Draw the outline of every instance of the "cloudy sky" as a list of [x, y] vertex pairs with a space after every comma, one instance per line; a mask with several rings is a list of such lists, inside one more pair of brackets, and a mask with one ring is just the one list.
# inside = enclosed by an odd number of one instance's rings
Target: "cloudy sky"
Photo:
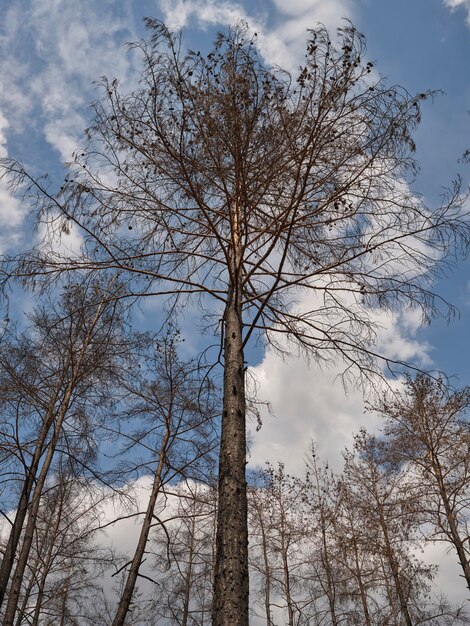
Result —
[[[470, 166], [458, 161], [470, 143], [470, 0], [266, 0], [244, 2], [217, 0], [77, 0], [0, 0], [2, 20], [0, 27], [0, 157], [9, 156], [23, 161], [36, 175], [47, 171], [59, 182], [63, 176], [62, 163], [70, 159], [73, 151], [84, 141], [83, 131], [89, 123], [89, 103], [97, 96], [93, 83], [103, 75], [120, 80], [124, 90], [134, 82], [133, 60], [124, 44], [144, 36], [143, 19], [146, 15], [163, 18], [171, 28], [184, 28], [187, 46], [194, 49], [208, 49], [217, 30], [244, 18], [258, 32], [260, 49], [267, 62], [296, 70], [302, 59], [306, 30], [320, 22], [333, 29], [348, 17], [367, 36], [369, 59], [376, 61], [377, 71], [414, 93], [430, 89], [443, 90], [424, 106], [423, 121], [416, 135], [421, 172], [414, 187], [431, 205], [437, 204], [443, 190], [459, 172], [465, 181], [470, 183]], [[272, 353], [251, 355], [261, 398], [271, 400], [273, 416], [264, 411], [262, 431], [252, 433], [251, 464], [283, 458], [291, 471], [299, 471], [310, 440], [315, 438], [322, 454], [338, 465], [341, 448], [351, 441], [351, 434], [361, 426], [377, 427], [373, 415], [364, 414], [362, 394], [353, 388], [346, 397], [334, 371], [322, 371], [295, 358], [284, 362]], [[423, 329], [415, 312], [382, 319], [383, 328], [379, 338], [380, 348], [396, 359], [404, 359], [454, 375], [465, 385], [470, 381], [470, 275], [468, 262], [460, 261], [455, 271], [436, 283], [435, 289], [458, 308], [461, 315], [448, 326], [442, 319]], [[0, 254], [31, 246], [35, 236], [23, 208], [0, 181]], [[11, 304], [16, 315], [32, 305], [24, 296]]]
[[[124, 91], [135, 79], [135, 61], [125, 44], [144, 35], [143, 18], [148, 15], [163, 18], [172, 28], [183, 28], [188, 48], [208, 49], [218, 29], [244, 19], [258, 32], [261, 51], [267, 62], [295, 70], [302, 60], [306, 30], [320, 22], [332, 30], [347, 17], [367, 36], [369, 57], [376, 62], [377, 71], [411, 91], [442, 90], [433, 101], [424, 104], [423, 121], [416, 135], [421, 172], [414, 187], [431, 205], [438, 203], [440, 194], [458, 173], [470, 181], [470, 167], [458, 161], [470, 143], [470, 0], [394, 0], [279, 0], [242, 3], [231, 1], [167, 0], [134, 2], [113, 0], [69, 2], [64, 0], [2, 0], [0, 87], [0, 156], [16, 157], [37, 174], [48, 172], [59, 185], [63, 175], [62, 164], [84, 140], [83, 132], [90, 122], [89, 103], [97, 96], [93, 82], [103, 76], [120, 79]], [[281, 362], [274, 354], [255, 352], [251, 355], [261, 398], [271, 400], [274, 416], [265, 415], [262, 432], [253, 434], [252, 463], [282, 455], [295, 471], [301, 468], [303, 451], [310, 437], [316, 439], [322, 451], [334, 461], [352, 431], [363, 425], [374, 426], [374, 417], [364, 415], [361, 393], [352, 389], [346, 398], [339, 381], [333, 382], [338, 372], [321, 371], [296, 359]], [[457, 376], [466, 385], [470, 371], [467, 355], [469, 351], [470, 281], [468, 263], [460, 261], [456, 270], [435, 285], [435, 289], [459, 308], [460, 316], [449, 325], [441, 319], [422, 329], [418, 315], [409, 311], [399, 318], [383, 317], [379, 345], [389, 356], [404, 359]], [[0, 253], [29, 247], [35, 236], [23, 208], [0, 181]], [[15, 313], [30, 307], [32, 303], [23, 298], [12, 304]], [[186, 320], [188, 334], [192, 320]]]

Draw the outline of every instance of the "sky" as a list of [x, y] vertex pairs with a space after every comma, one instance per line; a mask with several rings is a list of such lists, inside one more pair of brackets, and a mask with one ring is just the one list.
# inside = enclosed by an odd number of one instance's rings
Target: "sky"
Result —
[[[143, 17], [161, 17], [171, 28], [183, 28], [188, 48], [208, 50], [217, 31], [244, 18], [258, 33], [259, 47], [267, 63], [295, 70], [302, 60], [306, 30], [320, 22], [332, 30], [349, 18], [367, 37], [369, 58], [375, 62], [377, 71], [414, 94], [437, 89], [435, 97], [424, 104], [422, 122], [415, 136], [421, 171], [412, 187], [434, 206], [444, 190], [459, 173], [466, 184], [470, 184], [470, 166], [461, 162], [461, 156], [470, 145], [470, 0], [256, 0], [249, 2], [218, 0], [75, 0], [0, 0], [0, 157], [16, 157], [37, 175], [48, 172], [58, 188], [64, 172], [62, 165], [84, 141], [84, 130], [90, 123], [89, 103], [98, 96], [93, 82], [104, 76], [119, 79], [124, 90], [135, 84], [135, 59], [124, 44], [144, 36]], [[310, 440], [314, 439], [322, 456], [329, 458], [334, 467], [340, 465], [342, 447], [351, 444], [352, 436], [362, 425], [374, 430], [379, 425], [373, 414], [365, 413], [362, 392], [352, 386], [346, 396], [336, 370], [323, 370], [296, 358], [283, 361], [271, 351], [250, 353], [251, 371], [256, 376], [259, 398], [270, 400], [272, 412], [262, 409], [263, 428], [257, 433], [253, 423], [250, 427], [250, 466], [283, 459], [290, 472], [301, 472]], [[460, 311], [453, 321], [437, 320], [423, 328], [414, 311], [383, 317], [377, 345], [391, 356], [454, 376], [456, 386], [470, 383], [470, 271], [468, 261], [460, 259], [454, 271], [435, 283], [433, 288]], [[28, 248], [40, 234], [34, 232], [24, 204], [12, 197], [4, 181], [0, 181], [0, 254]], [[14, 316], [33, 307], [32, 295], [22, 296], [11, 303]], [[142, 323], [155, 305], [147, 302], [142, 305]], [[194, 320], [186, 320], [184, 331], [190, 338]], [[73, 234], [63, 245], [76, 246]]]
[[[431, 205], [437, 204], [443, 191], [459, 173], [467, 184], [470, 180], [470, 166], [458, 161], [470, 144], [470, 2], [453, 0], [394, 0], [300, 0], [240, 3], [233, 1], [166, 0], [133, 2], [112, 0], [69, 2], [58, 0], [17, 0], [13, 3], [1, 1], [3, 21], [0, 32], [0, 156], [15, 157], [37, 176], [47, 172], [58, 188], [64, 175], [63, 164], [84, 141], [84, 129], [90, 124], [90, 102], [98, 97], [96, 82], [101, 77], [118, 78], [124, 91], [136, 83], [136, 60], [125, 45], [145, 35], [144, 16], [160, 17], [172, 28], [182, 28], [188, 48], [208, 50], [218, 30], [244, 19], [257, 31], [260, 50], [268, 64], [277, 64], [295, 71], [303, 59], [306, 30], [321, 22], [333, 31], [348, 18], [367, 36], [369, 58], [375, 62], [377, 71], [413, 94], [436, 89], [435, 99], [424, 104], [422, 122], [416, 134], [417, 158], [422, 167], [413, 187]], [[252, 432], [251, 458], [253, 465], [281, 454], [293, 471], [301, 471], [306, 443], [313, 437], [325, 455], [338, 463], [341, 449], [360, 426], [374, 427], [374, 417], [364, 414], [362, 393], [352, 387], [346, 397], [337, 378], [340, 370], [322, 371], [295, 358], [283, 362], [275, 355], [255, 348], [248, 356], [258, 382], [259, 398], [271, 401], [273, 416], [264, 411], [262, 432]], [[460, 259], [455, 270], [432, 287], [459, 309], [451, 324], [440, 318], [423, 328], [416, 312], [406, 312], [399, 317], [384, 316], [377, 346], [390, 356], [453, 375], [456, 386], [468, 383], [470, 371], [467, 355], [470, 350], [470, 275], [468, 262]], [[40, 234], [34, 232], [24, 204], [11, 196], [5, 182], [0, 181], [0, 254], [29, 248]], [[34, 306], [30, 296], [12, 301], [13, 317]], [[139, 314], [142, 327], [153, 314], [157, 303], [145, 302]], [[191, 316], [184, 321], [184, 330], [191, 345], [198, 323]], [[74, 232], [61, 244], [72, 248], [78, 244]]]

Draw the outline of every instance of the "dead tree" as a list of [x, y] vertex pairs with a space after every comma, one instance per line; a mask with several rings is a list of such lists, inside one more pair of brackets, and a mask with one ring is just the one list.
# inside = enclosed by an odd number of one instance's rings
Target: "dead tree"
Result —
[[212, 593], [214, 560], [213, 549], [215, 540], [216, 502], [216, 493], [214, 489], [193, 481], [189, 481], [179, 487], [170, 502], [176, 497], [176, 504], [170, 504], [164, 514], [168, 520], [166, 525], [168, 534], [165, 536], [161, 533], [155, 535], [152, 542], [152, 550], [154, 554], [154, 564], [159, 584], [158, 590], [154, 597], [152, 613], [157, 620], [160, 618], [175, 626], [209, 626], [211, 617]]
[[101, 590], [100, 583], [104, 572], [113, 564], [114, 556], [110, 548], [100, 547], [98, 533], [105, 503], [110, 499], [110, 493], [103, 492], [96, 482], [91, 484], [81, 476], [77, 476], [69, 459], [61, 459], [49, 480], [42, 498], [35, 529], [35, 536], [29, 559], [15, 625], [29, 624], [36, 626], [48, 620], [57, 623], [77, 623], [77, 619], [86, 614], [91, 598]]
[[138, 578], [144, 574], [140, 571], [146, 552], [150, 533], [153, 528], [161, 526], [157, 512], [157, 505], [162, 496], [166, 499], [165, 493], [168, 482], [189, 477], [204, 478], [204, 471], [210, 464], [210, 456], [217, 442], [214, 431], [215, 403], [216, 394], [214, 386], [200, 360], [184, 362], [178, 355], [179, 332], [171, 330], [163, 339], [152, 342], [153, 346], [147, 360], [146, 367], [151, 376], [134, 385], [128, 385], [125, 411], [128, 416], [138, 420], [139, 430], [124, 437], [129, 442], [126, 446], [135, 452], [142, 448], [147, 454], [137, 462], [152, 470], [152, 485], [135, 552], [129, 564], [125, 583], [112, 626], [124, 626]]
[[88, 131], [89, 143], [78, 155], [62, 188], [55, 194], [47, 182], [33, 179], [18, 163], [4, 160], [4, 171], [36, 205], [38, 218], [51, 230], [75, 228], [84, 238], [82, 253], [73, 255], [41, 247], [4, 261], [5, 283], [14, 277], [30, 285], [34, 280], [48, 283], [70, 272], [117, 272], [131, 283], [133, 296], [163, 295], [181, 305], [194, 295], [218, 317], [224, 372], [224, 392], [220, 454], [218, 525], [213, 626], [245, 626], [248, 622], [248, 583], [244, 348], [252, 337], [263, 333], [267, 341], [285, 352], [291, 340], [316, 360], [344, 362], [346, 370], [367, 377], [377, 370], [374, 348], [374, 310], [399, 310], [403, 305], [420, 307], [426, 319], [441, 310], [426, 280], [440, 265], [452, 262], [456, 242], [467, 246], [469, 233], [457, 184], [439, 206], [429, 208], [408, 187], [415, 171], [412, 134], [420, 118], [420, 104], [427, 94], [412, 95], [373, 76], [363, 37], [349, 24], [340, 29], [336, 46], [323, 26], [309, 32], [304, 65], [297, 76], [269, 68], [256, 49], [256, 34], [243, 24], [219, 36], [207, 57], [198, 52], [183, 53], [182, 39], [156, 20], [149, 19], [150, 38], [135, 45], [144, 60], [137, 89], [123, 94], [116, 81], [103, 81], [103, 99], [95, 104], [95, 118]]
[[307, 558], [304, 553], [308, 531], [304, 522], [302, 495], [302, 486], [299, 480], [285, 472], [284, 465], [280, 462], [276, 468], [270, 465], [256, 478], [255, 485], [250, 490], [250, 547], [254, 586], [260, 587], [263, 600], [266, 624], [271, 625], [277, 621], [275, 611], [287, 626], [294, 626], [306, 622], [305, 608], [309, 603], [305, 598], [301, 588], [303, 566]]
[[4, 624], [13, 624], [21, 587], [33, 540], [44, 488], [58, 449], [68, 428], [77, 433], [91, 408], [98, 414], [101, 404], [106, 403], [107, 395], [100, 393], [100, 384], [113, 385], [119, 370], [119, 361], [126, 358], [127, 344], [123, 337], [123, 323], [120, 317], [116, 289], [104, 292], [96, 282], [88, 286], [71, 286], [65, 292], [59, 305], [37, 310], [32, 319], [32, 328], [30, 334], [13, 338], [4, 345], [1, 355], [0, 370], [3, 385], [0, 401], [11, 417], [10, 444], [16, 443], [20, 470], [19, 487], [19, 498], [13, 505], [15, 512], [0, 570], [1, 596], [3, 600], [9, 584], [8, 601], [4, 616]]
[[384, 398], [377, 408], [386, 421], [384, 432], [386, 436], [386, 451], [391, 458], [400, 463], [411, 463], [416, 472], [415, 480], [421, 494], [421, 499], [427, 520], [435, 528], [432, 538], [449, 542], [455, 548], [467, 587], [470, 592], [470, 551], [468, 545], [470, 533], [469, 515], [470, 501], [470, 427], [466, 414], [470, 406], [470, 387], [455, 391], [450, 390], [443, 379], [435, 379], [421, 373], [415, 379], [407, 378], [403, 393]]
[[363, 431], [355, 438], [354, 452], [345, 452], [345, 470], [343, 480], [349, 491], [349, 497], [353, 499], [357, 517], [362, 525], [368, 528], [368, 551], [382, 572], [382, 576], [375, 581], [375, 589], [381, 591], [383, 602], [382, 613], [389, 619], [385, 623], [413, 626], [417, 623], [432, 623], [430, 610], [432, 604], [426, 596], [430, 588], [430, 582], [435, 574], [435, 568], [425, 564], [412, 554], [412, 546], [418, 546], [420, 519], [417, 494], [407, 482], [407, 468], [399, 469], [384, 463], [380, 451], [380, 443], [372, 436]]

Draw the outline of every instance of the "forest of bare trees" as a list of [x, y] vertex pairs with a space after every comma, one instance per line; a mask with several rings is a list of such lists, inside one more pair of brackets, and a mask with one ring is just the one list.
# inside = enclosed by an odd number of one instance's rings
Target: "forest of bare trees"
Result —
[[[140, 57], [137, 86], [133, 91], [104, 78], [86, 139], [59, 190], [48, 177], [37, 177], [16, 160], [2, 160], [2, 173], [47, 235], [37, 246], [0, 260], [4, 298], [21, 289], [36, 295], [38, 303], [24, 320], [7, 320], [0, 342], [0, 615], [4, 626], [76, 625], [283, 626], [432, 626], [470, 623], [469, 611], [444, 596], [435, 582], [439, 569], [421, 555], [437, 545], [448, 545], [470, 594], [470, 434], [467, 418], [469, 388], [454, 389], [443, 375], [425, 373], [378, 350], [376, 314], [418, 309], [424, 321], [451, 314], [453, 308], [433, 290], [433, 278], [468, 250], [470, 225], [464, 208], [467, 196], [459, 180], [448, 189], [438, 207], [428, 207], [411, 187], [415, 170], [413, 133], [420, 120], [420, 106], [430, 93], [413, 94], [378, 77], [366, 55], [365, 38], [348, 22], [333, 38], [323, 26], [309, 32], [304, 65], [297, 76], [267, 66], [256, 47], [256, 35], [243, 23], [219, 35], [209, 55], [184, 50], [183, 38], [156, 20], [148, 19], [148, 38], [132, 45]], [[315, 364], [340, 366], [344, 380], [362, 388], [382, 425], [377, 433], [358, 429], [352, 447], [343, 451], [344, 468], [332, 470], [311, 441], [303, 475], [289, 476], [283, 462], [247, 472], [247, 417], [259, 399], [247, 393], [248, 350], [255, 343], [283, 355], [301, 354]], [[179, 321], [190, 314], [208, 342], [185, 348]], [[148, 300], [155, 302], [155, 318], [140, 329], [136, 312]], [[75, 252], [56, 243], [73, 229], [81, 241]]]

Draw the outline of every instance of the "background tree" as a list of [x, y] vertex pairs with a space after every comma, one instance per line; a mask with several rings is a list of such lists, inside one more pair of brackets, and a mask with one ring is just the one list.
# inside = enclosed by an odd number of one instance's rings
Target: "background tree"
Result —
[[354, 506], [359, 523], [368, 529], [368, 551], [375, 560], [382, 575], [375, 583], [375, 589], [380, 594], [369, 596], [375, 600], [380, 599], [383, 603], [379, 614], [386, 624], [413, 626], [418, 623], [438, 624], [451, 623], [460, 619], [460, 612], [440, 603], [436, 606], [430, 598], [430, 582], [436, 574], [435, 568], [424, 563], [415, 555], [419, 542], [420, 511], [418, 504], [423, 494], [414, 490], [408, 480], [408, 469], [384, 464], [378, 441], [363, 431], [356, 437], [354, 451], [345, 455], [345, 481], [354, 500]]
[[454, 546], [469, 592], [470, 588], [470, 551], [469, 547], [470, 527], [470, 426], [466, 414], [470, 405], [470, 387], [451, 392], [443, 379], [434, 379], [422, 373], [414, 379], [407, 377], [403, 392], [394, 396], [384, 397], [377, 407], [382, 417], [386, 419], [385, 430], [387, 454], [397, 462], [412, 465], [415, 472], [414, 480], [419, 486], [427, 520], [434, 528], [433, 539], [442, 539]]
[[162, 497], [166, 500], [166, 484], [191, 477], [202, 480], [211, 473], [211, 454], [217, 444], [213, 424], [216, 414], [215, 403], [217, 396], [215, 388], [201, 360], [185, 362], [178, 355], [179, 332], [171, 329], [166, 335], [151, 342], [150, 352], [145, 360], [145, 370], [148, 375], [126, 385], [126, 399], [123, 412], [138, 423], [138, 430], [124, 435], [129, 443], [124, 447], [136, 454], [136, 449], [144, 449], [144, 458], [132, 459], [132, 465], [150, 470], [152, 482], [148, 504], [143, 519], [139, 537], [134, 556], [130, 562], [125, 584], [112, 626], [121, 626], [125, 623], [138, 577], [144, 575], [139, 571], [144, 558], [151, 529], [162, 524], [157, 514], [157, 506]]
[[158, 592], [154, 596], [153, 613], [157, 619], [167, 620], [169, 624], [180, 626], [208, 626], [211, 621], [211, 616], [216, 520], [216, 491], [199, 483], [190, 481], [181, 485], [174, 495], [177, 499], [175, 505], [169, 507], [164, 517], [171, 516], [166, 524], [167, 534], [155, 534], [151, 547], [154, 554], [154, 565], [159, 583]]
[[[248, 584], [244, 349], [251, 336], [259, 334], [283, 351], [291, 339], [316, 360], [342, 360], [348, 371], [355, 370], [367, 378], [377, 367], [373, 350], [375, 310], [398, 310], [403, 305], [420, 307], [426, 319], [439, 309], [425, 279], [452, 260], [456, 241], [468, 245], [468, 227], [462, 215], [458, 186], [437, 208], [429, 209], [407, 186], [416, 169], [411, 135], [420, 118], [420, 104], [426, 94], [414, 96], [371, 75], [372, 64], [365, 61], [365, 40], [350, 24], [340, 30], [336, 47], [322, 26], [309, 34], [305, 64], [296, 77], [268, 68], [257, 51], [254, 36], [244, 24], [219, 36], [210, 55], [183, 52], [181, 38], [155, 20], [148, 20], [150, 39], [136, 44], [144, 59], [138, 88], [123, 95], [115, 81], [104, 81], [104, 96], [95, 106], [95, 118], [89, 130], [89, 146], [79, 152], [63, 187], [54, 195], [43, 182], [33, 179], [18, 163], [4, 162], [5, 172], [37, 202], [37, 217], [51, 228], [77, 228], [84, 238], [82, 253], [73, 257], [39, 247], [5, 263], [6, 281], [13, 275], [30, 285], [34, 277], [50, 281], [68, 272], [114, 270], [133, 281], [132, 294], [173, 296], [180, 305], [194, 294], [214, 310], [220, 322], [224, 372], [224, 393], [219, 471], [219, 500], [213, 624], [220, 625], [248, 624]], [[301, 295], [308, 304], [296, 304]]]
[[[21, 587], [33, 540], [43, 492], [56, 455], [66, 453], [77, 461], [80, 457], [82, 467], [95, 453], [91, 422], [97, 426], [101, 409], [109, 408], [109, 393], [128, 354], [128, 344], [123, 333], [123, 321], [116, 289], [105, 290], [96, 281], [89, 284], [71, 286], [64, 293], [58, 306], [38, 309], [31, 319], [31, 328], [28, 334], [10, 337], [2, 345], [0, 368], [2, 387], [0, 398], [3, 410], [4, 430], [4, 450], [8, 451], [7, 461], [13, 461], [15, 485], [8, 504], [14, 513], [0, 570], [1, 594], [2, 600], [10, 582], [7, 605], [3, 619], [5, 624], [13, 624]], [[18, 548], [18, 555], [13, 578], [11, 574]], [[17, 501], [14, 495], [19, 492]]]
[[301, 574], [305, 560], [305, 538], [308, 533], [305, 527], [301, 499], [302, 486], [300, 481], [286, 473], [283, 464], [279, 463], [277, 468], [270, 465], [258, 476], [250, 492], [249, 504], [251, 508], [250, 521], [250, 558], [253, 572], [254, 586], [260, 589], [258, 595], [263, 598], [265, 618], [268, 625], [275, 623], [279, 615], [287, 626], [306, 623], [305, 606], [309, 604], [301, 590]]
[[115, 557], [110, 547], [100, 547], [97, 531], [102, 520], [103, 508], [111, 493], [99, 489], [96, 482], [92, 484], [75, 474], [73, 466], [68, 460], [59, 464], [55, 473], [49, 478], [47, 487], [41, 498], [41, 504], [35, 529], [35, 535], [28, 561], [15, 626], [26, 624], [34, 626], [44, 623], [71, 624], [83, 624], [83, 620], [90, 610], [90, 599], [101, 590], [101, 582], [104, 572], [114, 563]]
[[336, 532], [336, 521], [339, 514], [339, 507], [337, 478], [329, 468], [327, 463], [322, 463], [318, 457], [313, 445], [307, 463], [307, 473], [305, 483], [304, 499], [307, 513], [310, 517], [311, 540], [307, 548], [308, 556], [307, 560], [309, 566], [305, 576], [309, 580], [308, 591], [313, 607], [312, 613], [319, 624], [328, 620], [333, 626], [337, 626], [343, 622], [348, 614], [348, 607], [345, 601], [345, 570], [340, 553], [340, 549]]

